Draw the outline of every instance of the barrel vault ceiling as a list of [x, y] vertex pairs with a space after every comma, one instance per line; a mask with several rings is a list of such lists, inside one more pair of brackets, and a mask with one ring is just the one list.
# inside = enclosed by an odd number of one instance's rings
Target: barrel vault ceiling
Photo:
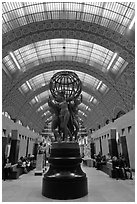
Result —
[[50, 93], [48, 83], [53, 74], [62, 70], [70, 70], [75, 72], [81, 80], [83, 85], [82, 93], [83, 97], [83, 101], [79, 108], [79, 117], [83, 122], [87, 129], [92, 128], [96, 129], [99, 125], [104, 126], [107, 120], [111, 121], [116, 118], [120, 111], [126, 113], [134, 108], [135, 100], [135, 6], [135, 2], [99, 2], [83, 3], [75, 2], [71, 3], [61, 2], [39, 2], [34, 3], [30, 2], [3, 2], [2, 5], [2, 111], [7, 113], [16, 121], [20, 120], [24, 126], [28, 125], [30, 129], [34, 129], [35, 131], [40, 133], [43, 129], [47, 121], [51, 119], [51, 115], [47, 103], [48, 97]]

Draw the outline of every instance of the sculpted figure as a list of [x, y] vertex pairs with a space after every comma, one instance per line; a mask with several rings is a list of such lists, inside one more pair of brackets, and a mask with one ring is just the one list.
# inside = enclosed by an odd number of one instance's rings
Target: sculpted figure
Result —
[[54, 135], [55, 139], [56, 142], [60, 136], [60, 120], [59, 116], [60, 112], [60, 107], [58, 103], [53, 102], [53, 98], [50, 96], [49, 95], [48, 104], [50, 108], [50, 112], [52, 113], [52, 120], [51, 129]]
[[72, 141], [74, 136], [76, 141], [77, 139], [77, 135], [79, 130], [78, 111], [78, 105], [81, 103], [82, 99], [82, 94], [79, 98], [79, 96], [82, 90], [82, 84], [76, 73], [69, 71], [62, 71], [54, 74], [50, 81], [49, 85], [50, 91], [52, 95], [53, 98], [49, 97], [49, 101], [48, 102], [50, 109], [51, 113], [53, 114], [52, 125], [51, 129], [56, 139], [56, 142], [59, 137], [66, 141], [68, 140], [68, 138]]
[[63, 132], [63, 140], [65, 140], [67, 136], [68, 136], [72, 137], [71, 133], [68, 127], [68, 123], [70, 118], [70, 113], [68, 107], [68, 101], [72, 99], [71, 98], [65, 99], [64, 94], [63, 92], [59, 92], [59, 94], [57, 98], [58, 103], [59, 101], [60, 109], [60, 113], [59, 117], [60, 121], [60, 127]]
[[79, 126], [78, 111], [78, 106], [82, 101], [82, 95], [81, 93], [80, 97], [79, 97], [75, 99], [71, 102], [69, 104], [69, 108], [71, 116], [71, 128], [73, 125], [73, 133], [75, 137], [75, 140], [77, 140], [77, 135], [79, 130]]

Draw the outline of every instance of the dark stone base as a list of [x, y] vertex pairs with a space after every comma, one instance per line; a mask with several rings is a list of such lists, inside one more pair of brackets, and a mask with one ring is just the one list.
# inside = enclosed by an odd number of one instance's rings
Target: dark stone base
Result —
[[80, 164], [82, 160], [80, 156], [80, 151], [78, 143], [75, 143], [71, 142], [67, 143], [63, 142], [65, 143], [54, 143], [52, 144], [51, 153], [49, 160], [50, 166], [49, 170], [45, 174], [43, 180], [42, 191], [42, 195], [48, 197], [48, 198], [64, 200], [70, 199], [74, 199], [82, 197], [88, 194], [87, 179], [86, 175], [82, 170]]

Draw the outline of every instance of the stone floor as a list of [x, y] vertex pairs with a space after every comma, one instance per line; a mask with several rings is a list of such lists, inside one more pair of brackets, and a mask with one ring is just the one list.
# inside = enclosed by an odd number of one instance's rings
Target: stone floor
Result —
[[96, 168], [82, 166], [83, 171], [87, 174], [88, 180], [88, 193], [89, 194], [84, 197], [78, 199], [70, 200], [55, 200], [44, 197], [41, 193], [42, 189], [42, 180], [43, 176], [36, 176], [34, 175], [35, 171], [32, 171], [27, 174], [22, 175], [16, 180], [10, 180], [2, 181], [2, 202], [135, 202], [135, 178], [133, 175], [133, 180], [118, 180], [110, 178], [107, 174], [104, 173], [99, 170], [94, 169]]

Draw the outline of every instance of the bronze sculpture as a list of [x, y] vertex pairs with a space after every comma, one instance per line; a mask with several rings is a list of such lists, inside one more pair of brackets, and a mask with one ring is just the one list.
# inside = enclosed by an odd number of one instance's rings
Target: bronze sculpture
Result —
[[57, 199], [72, 199], [79, 198], [83, 196], [87, 195], [88, 191], [87, 179], [86, 175], [82, 170], [80, 164], [82, 161], [80, 154], [80, 150], [78, 142], [79, 121], [78, 114], [78, 106], [82, 101], [82, 97], [81, 93], [82, 85], [80, 80], [77, 75], [73, 72], [67, 71], [63, 71], [57, 73], [51, 78], [49, 86], [50, 88], [51, 96], [49, 96], [48, 103], [50, 110], [52, 114], [52, 123], [51, 127], [55, 137], [55, 141], [51, 143], [51, 148], [50, 155], [48, 161], [50, 165], [48, 171], [44, 175], [42, 185], [42, 195], [50, 198]]
[[50, 108], [50, 112], [52, 113], [52, 123], [51, 127], [53, 134], [54, 132], [55, 141], [68, 141], [66, 140], [72, 141], [74, 136], [74, 140], [77, 141], [77, 137], [79, 129], [78, 112], [78, 105], [82, 102], [82, 98], [81, 91], [82, 85], [80, 80], [76, 74], [72, 72], [68, 71], [64, 71], [56, 73], [52, 78], [51, 78], [49, 86], [50, 86], [50, 89], [52, 96], [49, 96], [48, 104]]

